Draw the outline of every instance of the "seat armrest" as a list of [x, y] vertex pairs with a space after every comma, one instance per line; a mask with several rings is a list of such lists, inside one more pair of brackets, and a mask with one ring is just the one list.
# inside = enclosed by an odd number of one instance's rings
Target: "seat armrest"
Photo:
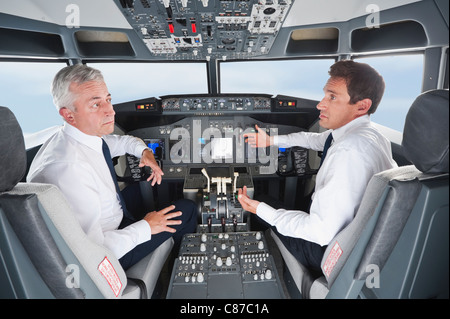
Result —
[[[137, 279], [145, 283], [145, 287], [147, 295], [150, 298], [152, 295], [158, 279], [165, 262], [171, 251], [174, 244], [173, 239], [169, 238], [163, 243], [155, 250], [147, 256], [134, 265], [126, 271], [127, 278]], [[131, 284], [131, 280], [128, 280], [129, 284]], [[129, 293], [126, 290], [124, 293], [125, 294]], [[134, 291], [130, 290], [129, 292], [131, 293]], [[124, 296], [124, 298], [128, 298], [128, 296]]]

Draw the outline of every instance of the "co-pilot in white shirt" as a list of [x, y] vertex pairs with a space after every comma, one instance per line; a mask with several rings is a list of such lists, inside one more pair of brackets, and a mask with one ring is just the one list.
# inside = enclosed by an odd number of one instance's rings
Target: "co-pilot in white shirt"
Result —
[[320, 133], [313, 133], [301, 132], [275, 137], [274, 144], [283, 147], [298, 146], [321, 151], [330, 132], [333, 134], [333, 143], [329, 149], [326, 158], [317, 174], [315, 190], [309, 214], [302, 211], [294, 211], [281, 209], [277, 210], [264, 203], [260, 203], [257, 208], [257, 215], [273, 226], [283, 235], [302, 239], [316, 243], [322, 246], [328, 245], [332, 238], [352, 220], [358, 209], [367, 185], [373, 175], [380, 172], [398, 166], [392, 158], [391, 146], [389, 141], [371, 125], [369, 116], [365, 115], [354, 120], [340, 128]]
[[[71, 207], [87, 236], [97, 243], [104, 246], [113, 252], [118, 259], [136, 246], [151, 239], [151, 232], [149, 224], [143, 220], [137, 222], [123, 229], [118, 230], [123, 214], [114, 183], [102, 152], [102, 138], [95, 136], [87, 135], [69, 124], [65, 123], [61, 130], [51, 137], [41, 148], [34, 159], [27, 177], [28, 182], [55, 184], [62, 192]], [[118, 156], [127, 153], [140, 157], [146, 146], [142, 140], [129, 136], [108, 135], [103, 137], [110, 149], [112, 157]]]

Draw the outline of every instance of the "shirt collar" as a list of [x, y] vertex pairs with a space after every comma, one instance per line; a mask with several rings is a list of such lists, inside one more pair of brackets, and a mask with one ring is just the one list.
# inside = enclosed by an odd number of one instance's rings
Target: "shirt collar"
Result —
[[92, 149], [100, 153], [102, 153], [102, 138], [95, 136], [89, 135], [84, 133], [77, 128], [71, 125], [66, 122], [64, 122], [63, 128], [63, 132], [70, 136], [80, 143], [87, 146]]
[[369, 115], [366, 114], [353, 120], [345, 125], [339, 128], [332, 131], [334, 141], [337, 141], [344, 136], [350, 131], [354, 128], [360, 126], [364, 125], [368, 125], [370, 123], [370, 119]]

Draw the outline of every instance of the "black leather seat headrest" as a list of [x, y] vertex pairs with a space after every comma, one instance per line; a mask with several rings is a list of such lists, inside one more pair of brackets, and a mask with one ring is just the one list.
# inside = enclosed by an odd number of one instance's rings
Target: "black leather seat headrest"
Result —
[[402, 145], [406, 157], [421, 171], [425, 173], [449, 173], [449, 90], [432, 90], [424, 93], [417, 97], [413, 103], [407, 115], [404, 129]]
[[0, 106], [0, 192], [10, 191], [21, 180], [25, 173], [27, 165], [26, 158], [26, 153], [23, 135], [21, 128], [15, 116], [8, 108]]

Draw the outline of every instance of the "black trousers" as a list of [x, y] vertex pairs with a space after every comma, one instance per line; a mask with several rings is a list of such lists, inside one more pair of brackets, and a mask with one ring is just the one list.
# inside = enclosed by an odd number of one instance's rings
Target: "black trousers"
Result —
[[[176, 229], [175, 233], [164, 232], [154, 235], [152, 235], [151, 240], [145, 242], [137, 246], [119, 259], [119, 261], [125, 271], [152, 252], [168, 239], [172, 237], [174, 241], [174, 250], [178, 251], [183, 235], [189, 233], [193, 233], [196, 231], [197, 223], [197, 207], [194, 202], [186, 199], [182, 199], [174, 202], [175, 208], [173, 211], [181, 211], [182, 215], [173, 219], [181, 220], [183, 224], [171, 226], [169, 226]], [[139, 192], [127, 192], [123, 192], [126, 204], [131, 210], [136, 209], [141, 201]], [[123, 228], [137, 221], [128, 218], [124, 217], [120, 226], [119, 229]], [[157, 209], [160, 210], [170, 205], [166, 205]], [[131, 211], [134, 216], [136, 216], [135, 212]]]
[[[251, 221], [252, 229], [267, 230], [265, 229], [271, 228], [279, 238], [290, 253], [303, 265], [309, 269], [313, 277], [318, 277], [322, 274], [321, 267], [321, 261], [328, 246], [320, 246], [319, 244], [308, 241], [301, 238], [297, 238], [286, 236], [280, 233], [275, 226], [271, 226], [262, 219], [256, 215], [252, 214]], [[257, 199], [264, 202], [276, 209], [284, 208], [283, 203], [268, 197], [264, 196]]]

